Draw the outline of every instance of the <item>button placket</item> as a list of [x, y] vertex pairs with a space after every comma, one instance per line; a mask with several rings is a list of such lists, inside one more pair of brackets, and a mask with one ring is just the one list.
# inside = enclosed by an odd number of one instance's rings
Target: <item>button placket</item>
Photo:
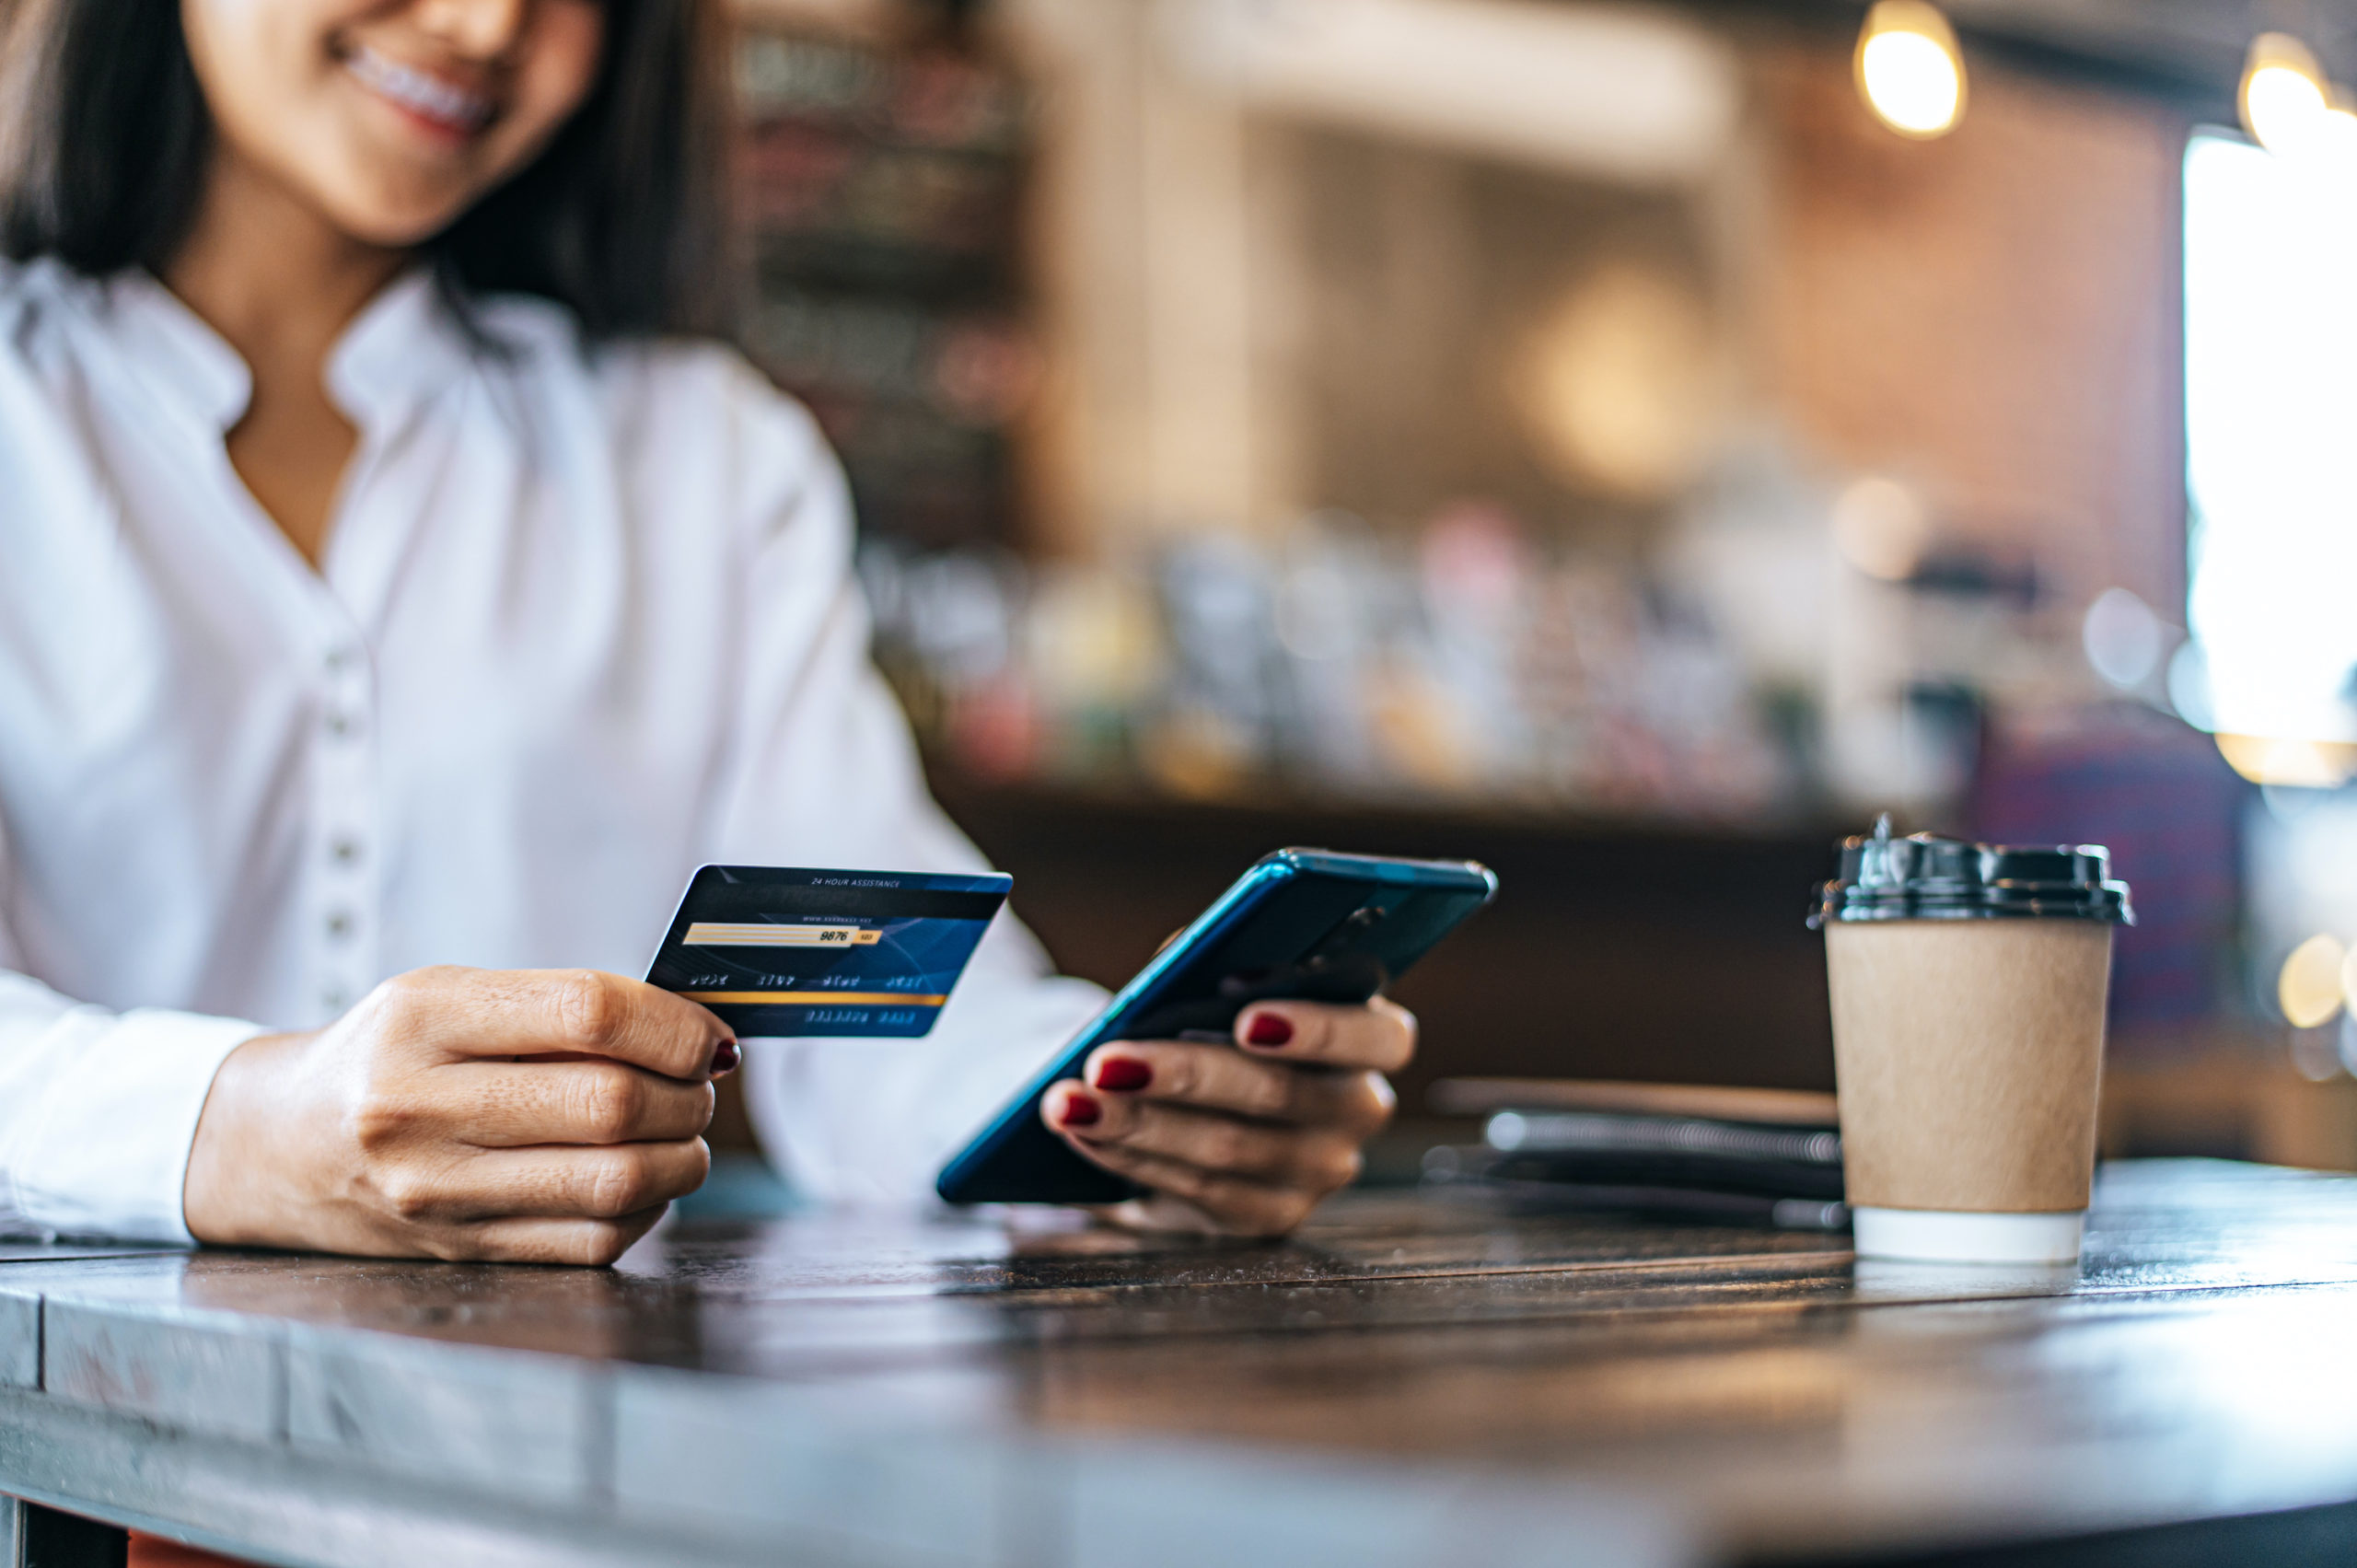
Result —
[[379, 818], [373, 667], [355, 631], [347, 624], [336, 624], [321, 656], [308, 868], [305, 882], [313, 891], [306, 905], [315, 1011], [321, 1022], [330, 1021], [357, 1001], [374, 981], [378, 962], [376, 835]]

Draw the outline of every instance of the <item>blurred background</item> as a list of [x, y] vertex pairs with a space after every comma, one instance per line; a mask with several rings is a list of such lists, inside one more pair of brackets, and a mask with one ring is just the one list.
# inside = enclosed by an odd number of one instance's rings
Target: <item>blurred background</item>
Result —
[[1249, 860], [1281, 843], [1482, 858], [1503, 877], [1500, 901], [1400, 988], [1427, 1030], [1401, 1104], [1419, 1137], [1436, 1078], [1495, 1074], [1826, 1089], [1832, 1069], [1820, 946], [1802, 919], [1837, 838], [1891, 810], [1901, 830], [2109, 845], [2142, 919], [2119, 945], [2106, 1137], [2114, 1153], [2201, 1152], [2357, 1167], [2357, 5], [2192, 0], [1708, 0], [1659, 7], [1506, 0], [742, 0], [737, 176], [759, 276], [742, 332], [764, 368], [816, 409], [852, 472], [880, 660], [911, 709], [944, 804], [1016, 881], [1016, 905], [1069, 970], [1117, 983]]

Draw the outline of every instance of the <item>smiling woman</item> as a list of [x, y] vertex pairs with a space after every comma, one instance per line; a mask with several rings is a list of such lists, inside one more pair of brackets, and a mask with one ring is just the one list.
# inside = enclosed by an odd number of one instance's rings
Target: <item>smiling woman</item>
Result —
[[[463, 1260], [610, 1263], [704, 1179], [714, 1081], [742, 1065], [762, 1142], [811, 1195], [920, 1202], [961, 1139], [1104, 1001], [1095, 987], [1054, 977], [1021, 927], [998, 919], [923, 1039], [776, 1039], [750, 1056], [699, 1001], [631, 978], [700, 863], [974, 874], [988, 869], [927, 796], [904, 722], [869, 660], [843, 477], [810, 417], [702, 326], [727, 293], [716, 184], [724, 167], [716, 0], [7, 0], [0, 4], [0, 1228]], [[1416, 1036], [1398, 1008], [1267, 1001], [1239, 1019], [1234, 1042], [1153, 1040], [1047, 1098], [1073, 1152], [1150, 1189], [1132, 1221], [1274, 1234], [1350, 1178]]]
[[314, 204], [354, 237], [390, 249], [419, 248], [456, 298], [496, 289], [539, 294], [568, 305], [591, 334], [718, 330], [726, 309], [722, 199], [726, 125], [719, 20], [702, 0], [642, 0], [610, 7], [597, 0], [289, 0], [266, 6], [218, 0], [17, 0], [0, 9], [0, 250], [17, 261], [50, 254], [89, 274], [163, 265], [194, 235], [209, 180], [258, 175]]
[[[182, 10], [188, 49], [221, 134], [222, 164], [243, 165], [304, 196], [355, 238], [394, 248], [422, 244], [543, 148], [591, 93], [598, 74], [605, 15], [594, 0], [558, 0], [528, 6], [447, 6], [439, 19], [427, 7], [388, 8], [337, 0], [284, 7], [197, 0]], [[620, 49], [605, 57], [620, 64], [631, 57]]]
[[[924, 1038], [772, 1040], [747, 1055], [725, 1019], [692, 998], [632, 978], [698, 865], [988, 870], [926, 795], [904, 721], [869, 660], [844, 481], [813, 421], [711, 331], [728, 292], [716, 186], [725, 164], [714, 0], [0, 0], [0, 1230], [454, 1260], [608, 1265], [705, 1179], [714, 1080], [740, 1068], [761, 1141], [809, 1196], [919, 1202], [963, 1136], [1104, 1003], [1096, 987], [1055, 977], [1021, 927], [996, 919]], [[1265, 1001], [1244, 1014], [1233, 1040], [1132, 1040], [1049, 1097], [1046, 1117], [1074, 1154], [1143, 1185], [1128, 1223], [1276, 1234], [1351, 1178], [1416, 1033], [1397, 1007]]]
[[[424, 261], [462, 320], [470, 299], [498, 290], [539, 295], [568, 307], [588, 336], [716, 330], [725, 296], [719, 174], [725, 140], [716, 22], [707, 0], [648, 0], [610, 9], [599, 0], [192, 0], [178, 9], [133, 0], [19, 0], [9, 29], [0, 106], [0, 250], [19, 260], [49, 254], [93, 275], [139, 266], [159, 273], [243, 352], [256, 372], [252, 402], [226, 442], [237, 472], [299, 552], [316, 564], [357, 436], [310, 372], [354, 311], [399, 273]], [[321, 280], [319, 289], [254, 291], [256, 257]]]

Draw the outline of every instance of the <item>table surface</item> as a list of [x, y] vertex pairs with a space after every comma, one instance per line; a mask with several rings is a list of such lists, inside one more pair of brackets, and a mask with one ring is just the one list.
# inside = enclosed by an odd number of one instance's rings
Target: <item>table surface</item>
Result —
[[2065, 1271], [1864, 1263], [1829, 1236], [1519, 1212], [1465, 1191], [1347, 1194], [1283, 1245], [1144, 1240], [1062, 1220], [830, 1213], [673, 1227], [604, 1271], [13, 1247], [0, 1256], [0, 1490], [279, 1562], [320, 1564], [631, 1562], [1033, 1564], [1510, 1561], [1667, 1564], [1900, 1552], [2231, 1517], [2357, 1502], [2357, 1179], [2206, 1161], [2115, 1165], [2103, 1173], [2084, 1264]]

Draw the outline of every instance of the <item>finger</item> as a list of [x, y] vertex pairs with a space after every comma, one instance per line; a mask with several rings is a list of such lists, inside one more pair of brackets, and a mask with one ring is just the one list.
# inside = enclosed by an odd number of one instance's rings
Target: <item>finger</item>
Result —
[[405, 973], [381, 986], [363, 1005], [376, 1022], [461, 1056], [490, 1057], [548, 1054], [581, 1054], [621, 1061], [679, 1079], [700, 1078], [734, 1064], [734, 1037], [716, 1016], [692, 1002], [643, 982], [598, 970], [486, 970], [432, 969]]
[[1083, 1068], [1083, 1082], [1111, 1096], [1132, 1095], [1298, 1126], [1327, 1125], [1369, 1133], [1386, 1122], [1396, 1098], [1378, 1074], [1364, 1071], [1306, 1071], [1294, 1063], [1256, 1059], [1227, 1045], [1178, 1041], [1112, 1042], [1093, 1051]]
[[477, 1147], [679, 1142], [701, 1136], [710, 1123], [716, 1096], [711, 1083], [671, 1078], [611, 1061], [587, 1058], [567, 1062], [459, 1063], [443, 1069], [444, 1085], [461, 1099], [464, 1109], [450, 1122], [456, 1139]]
[[661, 1218], [668, 1205], [656, 1205], [640, 1213], [610, 1219], [509, 1218], [460, 1226], [433, 1242], [435, 1255], [452, 1260], [606, 1266], [615, 1261]]
[[1181, 1161], [1207, 1171], [1227, 1173], [1278, 1185], [1306, 1188], [1320, 1195], [1355, 1180], [1362, 1166], [1356, 1138], [1338, 1131], [1297, 1129], [1254, 1122], [1224, 1113], [1201, 1111], [1123, 1096], [1097, 1095], [1069, 1088], [1055, 1107], [1062, 1119], [1056, 1129], [1100, 1146], [1119, 1146]]
[[1392, 1072], [1404, 1068], [1413, 1056], [1417, 1037], [1415, 1016], [1386, 998], [1378, 997], [1358, 1007], [1304, 1002], [1271, 1002], [1257, 1004], [1238, 1016], [1234, 1031], [1237, 1043], [1265, 1058]]
[[699, 1187], [709, 1171], [709, 1151], [700, 1138], [599, 1147], [550, 1146], [481, 1150], [431, 1170], [402, 1165], [375, 1182], [383, 1204], [396, 1218], [412, 1224], [460, 1224], [505, 1218], [618, 1219], [683, 1196]]
[[1154, 1154], [1072, 1137], [1067, 1140], [1084, 1157], [1200, 1211], [1225, 1232], [1266, 1237], [1283, 1235], [1297, 1226], [1322, 1196], [1299, 1190], [1271, 1186], [1238, 1177], [1208, 1171]]
[[1125, 1097], [1094, 1094], [1068, 1081], [1054, 1086], [1042, 1107], [1052, 1129], [1096, 1148], [1121, 1148], [1181, 1162], [1209, 1173], [1237, 1176], [1265, 1184], [1301, 1189], [1319, 1197], [1354, 1181], [1364, 1167], [1356, 1137], [1333, 1130], [1306, 1130], [1257, 1123], [1223, 1113], [1205, 1112]]

